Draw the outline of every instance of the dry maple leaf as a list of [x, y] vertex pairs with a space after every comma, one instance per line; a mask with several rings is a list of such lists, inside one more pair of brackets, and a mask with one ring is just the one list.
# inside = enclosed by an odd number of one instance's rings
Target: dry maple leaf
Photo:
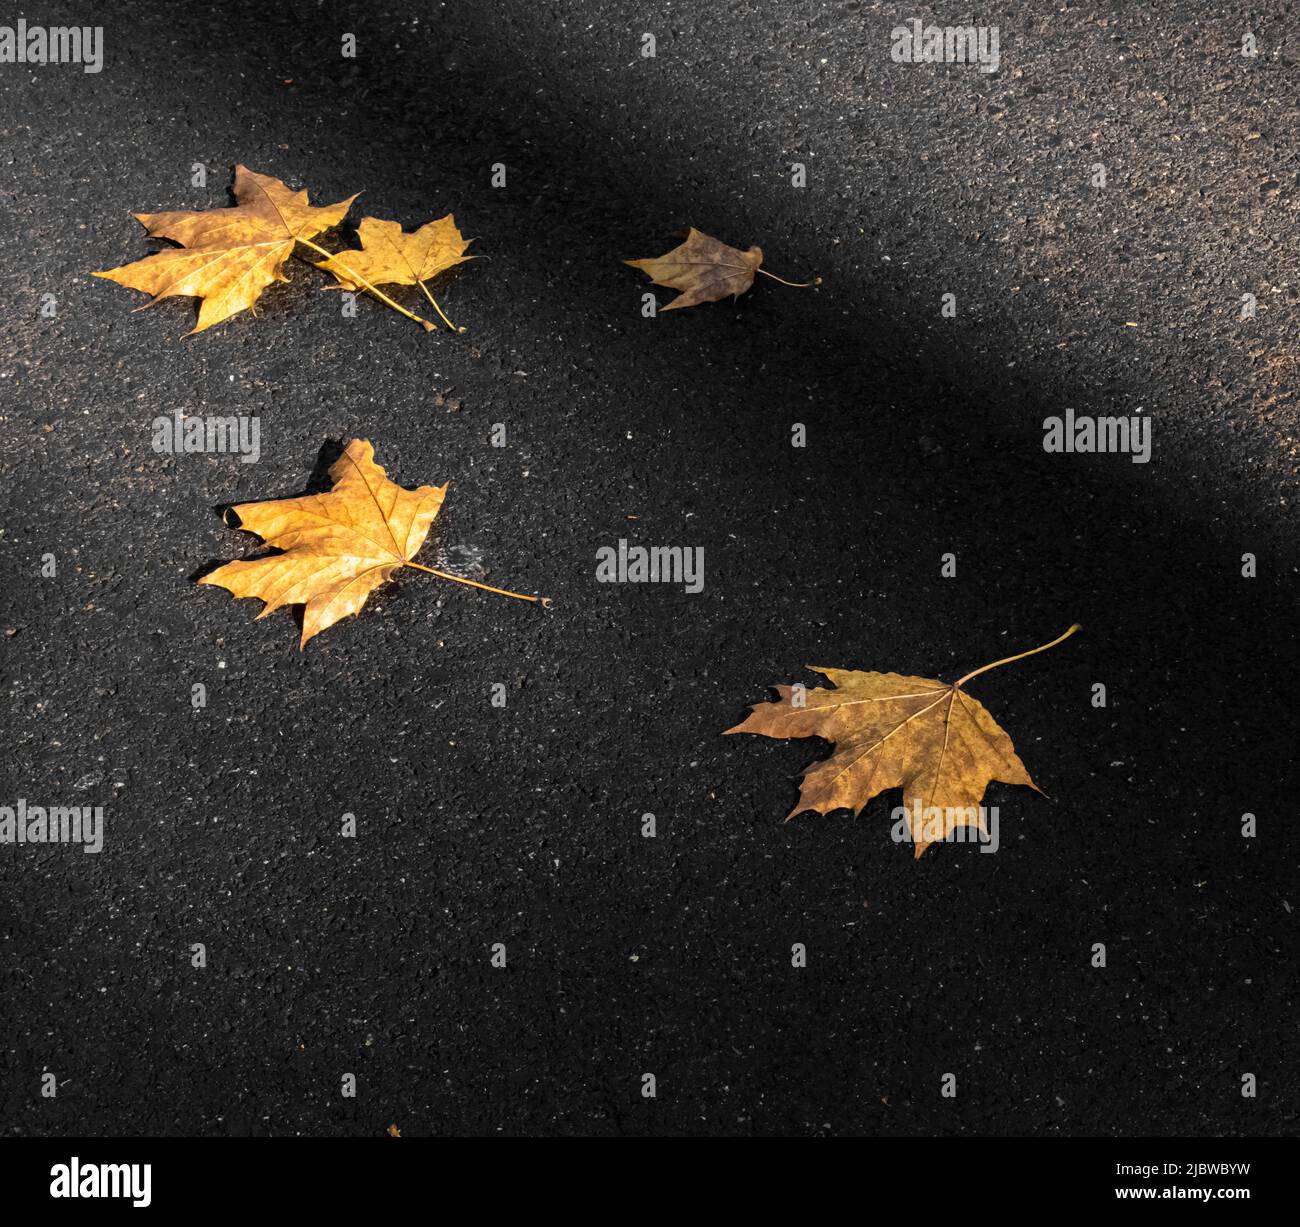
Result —
[[300, 649], [315, 635], [361, 609], [369, 595], [404, 565], [473, 587], [547, 605], [545, 599], [509, 592], [414, 563], [446, 494], [447, 485], [407, 490], [388, 479], [385, 470], [375, 462], [371, 443], [353, 439], [328, 472], [335, 485], [328, 493], [233, 506], [242, 528], [261, 536], [267, 545], [284, 551], [274, 556], [229, 562], [197, 581], [226, 588], [237, 597], [257, 597], [266, 602], [259, 619], [284, 605], [305, 604]]
[[[311, 240], [341, 223], [356, 196], [323, 208], [309, 205], [307, 191], [290, 191], [282, 181], [236, 166], [234, 192], [238, 206], [200, 211], [176, 211], [135, 215], [151, 236], [179, 243], [133, 263], [93, 274], [154, 296], [150, 304], [178, 294], [202, 299], [198, 321], [191, 335], [218, 324], [243, 310], [252, 308], [265, 289], [276, 281], [287, 281], [282, 268], [300, 242], [325, 257], [331, 254]], [[359, 275], [355, 279], [388, 305], [430, 330], [435, 326], [399, 306]]]
[[332, 274], [344, 289], [359, 289], [358, 274], [375, 284], [419, 285], [430, 303], [449, 326], [453, 328], [425, 285], [426, 281], [459, 264], [476, 258], [465, 254], [471, 240], [464, 239], [455, 224], [453, 215], [449, 214], [407, 234], [399, 223], [370, 217], [363, 218], [358, 228], [361, 250], [348, 250], [315, 265]]
[[976, 669], [951, 684], [918, 677], [807, 666], [832, 681], [836, 689], [819, 688], [800, 692], [801, 703], [792, 702], [793, 687], [778, 685], [779, 701], [754, 705], [747, 719], [726, 733], [753, 733], [775, 738], [822, 737], [833, 744], [834, 753], [804, 774], [799, 799], [786, 820], [807, 809], [826, 814], [839, 808], [860, 812], [873, 797], [891, 788], [901, 788], [915, 854], [918, 859], [932, 842], [949, 837], [957, 828], [970, 826], [986, 833], [979, 807], [988, 782], [997, 781], [1036, 788], [1010, 740], [986, 709], [962, 689], [963, 683], [993, 668], [1044, 651], [1081, 629], [1077, 624], [1050, 643]]
[[802, 288], [820, 283], [821, 277], [810, 283], [790, 283], [761, 268], [763, 253], [757, 245], [743, 252], [690, 227], [686, 232], [685, 242], [660, 257], [623, 261], [646, 272], [654, 283], [683, 291], [664, 310], [687, 307], [703, 302], [720, 300], [729, 294], [736, 298], [751, 288], [755, 274], [759, 272], [786, 285]]

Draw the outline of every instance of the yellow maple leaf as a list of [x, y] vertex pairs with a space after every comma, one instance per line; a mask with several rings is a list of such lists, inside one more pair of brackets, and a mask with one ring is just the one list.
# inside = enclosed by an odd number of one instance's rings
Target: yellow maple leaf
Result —
[[648, 274], [654, 283], [683, 291], [663, 309], [682, 308], [723, 298], [729, 294], [736, 298], [751, 288], [755, 274], [759, 272], [784, 284], [801, 288], [820, 283], [821, 277], [810, 283], [790, 283], [761, 268], [763, 257], [762, 249], [754, 245], [747, 251], [741, 251], [690, 227], [686, 232], [685, 241], [661, 257], [629, 260], [623, 262]]
[[309, 205], [307, 191], [291, 191], [281, 180], [236, 166], [234, 193], [239, 205], [230, 208], [134, 214], [152, 237], [167, 239], [182, 245], [160, 251], [134, 263], [93, 274], [154, 296], [153, 303], [176, 294], [202, 298], [198, 321], [192, 333], [200, 332], [254, 305], [267, 285], [286, 280], [281, 269], [299, 241], [306, 242], [342, 222], [355, 196], [322, 208]]
[[1080, 629], [1077, 623], [1051, 643], [976, 669], [951, 684], [920, 677], [807, 666], [832, 681], [835, 689], [778, 687], [779, 701], [753, 705], [749, 717], [725, 733], [752, 733], [775, 738], [822, 737], [834, 745], [832, 757], [813, 765], [803, 777], [799, 799], [787, 819], [809, 809], [825, 814], [840, 808], [860, 812], [873, 797], [891, 788], [901, 788], [916, 858], [936, 839], [947, 839], [960, 827], [974, 827], [987, 835], [979, 806], [989, 781], [1036, 787], [1010, 740], [984, 706], [961, 689], [965, 682], [991, 669], [1048, 649]]
[[358, 289], [362, 277], [375, 284], [419, 285], [431, 304], [448, 325], [452, 327], [424, 283], [452, 267], [476, 258], [465, 253], [471, 241], [464, 239], [455, 224], [454, 216], [449, 214], [407, 234], [399, 223], [370, 217], [363, 218], [357, 230], [362, 249], [345, 251], [315, 265], [336, 278], [343, 289]]
[[423, 486], [411, 491], [392, 482], [374, 459], [374, 449], [368, 441], [352, 440], [328, 472], [334, 484], [328, 493], [233, 506], [242, 528], [261, 536], [266, 544], [284, 552], [267, 557], [226, 563], [197, 582], [224, 587], [237, 597], [257, 597], [266, 602], [259, 619], [285, 605], [304, 604], [300, 649], [316, 634], [360, 610], [371, 593], [406, 565], [466, 585], [528, 601], [548, 601], [503, 590], [430, 568], [414, 561], [442, 504], [448, 487]]

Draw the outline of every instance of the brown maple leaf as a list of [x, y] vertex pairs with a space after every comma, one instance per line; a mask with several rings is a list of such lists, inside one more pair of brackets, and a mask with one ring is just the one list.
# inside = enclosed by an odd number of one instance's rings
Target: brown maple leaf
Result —
[[284, 605], [305, 604], [300, 646], [344, 617], [358, 613], [371, 593], [406, 565], [469, 586], [546, 605], [546, 599], [513, 593], [414, 563], [444, 499], [448, 485], [408, 490], [389, 480], [384, 469], [374, 462], [374, 449], [368, 441], [352, 440], [328, 472], [335, 485], [328, 493], [234, 506], [241, 528], [261, 536], [267, 545], [284, 551], [273, 556], [226, 563], [197, 582], [224, 587], [237, 597], [257, 597], [266, 602], [259, 619]]
[[824, 814], [840, 808], [860, 812], [873, 797], [891, 788], [902, 788], [911, 839], [918, 859], [932, 842], [950, 837], [959, 827], [974, 827], [987, 835], [979, 806], [988, 783], [993, 780], [1036, 788], [1010, 740], [985, 708], [962, 689], [965, 682], [993, 668], [1047, 650], [1080, 629], [1077, 623], [1051, 643], [976, 669], [951, 684], [918, 677], [807, 666], [832, 681], [835, 689], [778, 686], [779, 701], [754, 705], [748, 718], [725, 733], [749, 732], [775, 738], [823, 737], [835, 747], [831, 757], [812, 766], [803, 777], [799, 799], [786, 820], [808, 809]]
[[[238, 206], [200, 211], [175, 211], [135, 215], [151, 237], [169, 240], [181, 246], [164, 249], [133, 263], [93, 274], [154, 296], [149, 305], [178, 294], [202, 299], [198, 320], [191, 336], [254, 306], [268, 285], [287, 280], [282, 269], [299, 243], [327, 257], [331, 254], [313, 241], [317, 235], [340, 224], [356, 196], [325, 207], [310, 206], [306, 190], [292, 192], [281, 180], [236, 166], [234, 192]], [[435, 326], [398, 305], [358, 274], [355, 280], [388, 305], [431, 331]]]
[[448, 325], [454, 328], [430, 293], [425, 283], [442, 272], [476, 257], [465, 254], [471, 240], [466, 240], [455, 225], [454, 216], [449, 214], [407, 234], [399, 223], [370, 217], [364, 218], [357, 229], [362, 249], [342, 252], [315, 266], [332, 274], [344, 289], [359, 289], [358, 274], [375, 284], [419, 285], [429, 302]]
[[756, 272], [788, 285], [801, 288], [821, 283], [821, 277], [810, 283], [791, 283], [761, 268], [764, 253], [755, 245], [746, 251], [740, 251], [691, 227], [687, 229], [685, 241], [660, 257], [624, 261], [627, 265], [644, 270], [654, 283], [683, 291], [664, 310], [687, 307], [703, 302], [720, 300], [729, 294], [736, 298], [751, 288]]

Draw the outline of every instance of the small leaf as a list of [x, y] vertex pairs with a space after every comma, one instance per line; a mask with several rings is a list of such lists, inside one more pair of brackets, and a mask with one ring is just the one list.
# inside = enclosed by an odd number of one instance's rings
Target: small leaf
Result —
[[315, 266], [335, 276], [342, 288], [357, 289], [366, 280], [373, 284], [419, 285], [429, 302], [451, 329], [462, 332], [464, 328], [456, 329], [446, 317], [424, 283], [457, 264], [476, 258], [465, 254], [471, 240], [464, 239], [455, 224], [454, 217], [448, 214], [407, 235], [398, 223], [370, 217], [364, 218], [358, 229], [362, 250], [348, 250], [332, 256]]
[[761, 272], [777, 281], [800, 288], [820, 283], [820, 277], [811, 283], [791, 283], [761, 269], [763, 252], [757, 245], [743, 252], [690, 227], [682, 244], [660, 257], [624, 261], [627, 265], [644, 270], [654, 283], [682, 291], [664, 310], [688, 307], [703, 302], [720, 300], [729, 294], [736, 298], [751, 288], [756, 273]]
[[413, 285], [429, 280], [451, 267], [476, 258], [465, 254], [471, 240], [464, 239], [450, 214], [442, 218], [428, 223], [408, 235], [397, 222], [365, 217], [357, 228], [362, 250], [348, 250], [332, 256], [315, 266], [334, 275], [342, 286], [349, 289], [358, 288], [354, 275], [359, 274], [376, 284], [394, 284]]

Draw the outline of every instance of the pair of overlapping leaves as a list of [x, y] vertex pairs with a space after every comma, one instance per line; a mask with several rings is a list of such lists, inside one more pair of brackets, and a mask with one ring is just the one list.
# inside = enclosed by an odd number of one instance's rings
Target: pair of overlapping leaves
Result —
[[255, 305], [266, 287], [286, 279], [284, 267], [300, 242], [326, 258], [316, 265], [336, 278], [342, 288], [353, 289], [384, 284], [418, 285], [466, 260], [469, 242], [461, 236], [450, 214], [407, 234], [398, 223], [366, 217], [357, 229], [362, 249], [331, 254], [313, 241], [342, 222], [356, 196], [325, 206], [311, 206], [306, 190], [292, 191], [281, 181], [238, 165], [236, 169], [234, 190], [237, 206], [200, 211], [176, 211], [134, 214], [151, 236], [179, 244], [127, 265], [95, 274], [152, 295], [154, 302], [180, 294], [202, 299], [195, 334]]

